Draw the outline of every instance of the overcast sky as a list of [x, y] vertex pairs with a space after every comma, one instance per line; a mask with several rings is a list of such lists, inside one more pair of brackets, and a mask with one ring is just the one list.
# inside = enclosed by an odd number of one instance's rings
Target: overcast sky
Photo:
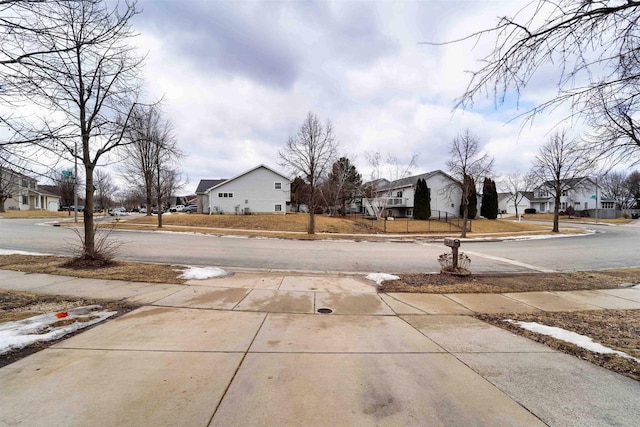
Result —
[[333, 122], [341, 153], [351, 158], [366, 179], [371, 177], [366, 152], [392, 153], [406, 162], [414, 152], [419, 155], [414, 174], [445, 168], [451, 140], [467, 128], [477, 135], [485, 151], [495, 157], [497, 174], [529, 169], [531, 159], [558, 121], [558, 116], [539, 116], [533, 124], [523, 127], [521, 121], [508, 122], [516, 115], [554, 92], [554, 79], [539, 78], [521, 98], [519, 112], [514, 103], [495, 109], [492, 98], [478, 100], [473, 110], [454, 111], [455, 100], [462, 94], [470, 78], [467, 71], [479, 68], [478, 60], [488, 53], [492, 41], [486, 38], [474, 47], [474, 41], [445, 46], [432, 46], [420, 43], [453, 40], [494, 24], [499, 16], [514, 12], [513, 1], [405, 1], [353, 2], [297, 1], [293, 2], [255, 1], [140, 0], [141, 13], [133, 22], [140, 35], [137, 42], [143, 52], [148, 52], [145, 73], [150, 98], [164, 97], [165, 116], [173, 122], [179, 143], [187, 155], [182, 165], [189, 182], [184, 191], [191, 194], [200, 179], [228, 178], [262, 163], [287, 173], [278, 164], [278, 153], [290, 135], [294, 134], [309, 111]]

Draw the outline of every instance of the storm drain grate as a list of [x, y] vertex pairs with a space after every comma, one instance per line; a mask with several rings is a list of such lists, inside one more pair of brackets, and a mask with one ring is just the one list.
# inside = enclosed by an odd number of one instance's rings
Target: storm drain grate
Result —
[[328, 308], [319, 308], [317, 311], [318, 313], [323, 314], [330, 314], [334, 311], [332, 309]]

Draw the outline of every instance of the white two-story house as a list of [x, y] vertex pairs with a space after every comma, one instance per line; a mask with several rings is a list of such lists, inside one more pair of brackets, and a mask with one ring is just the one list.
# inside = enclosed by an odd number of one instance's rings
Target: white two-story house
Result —
[[[588, 177], [572, 178], [561, 181], [561, 193], [559, 210], [562, 212], [571, 206], [577, 212], [590, 211], [595, 209], [614, 212], [615, 210], [615, 200], [604, 197], [602, 188], [593, 180]], [[555, 207], [553, 181], [548, 181], [535, 189], [533, 193], [533, 197], [530, 201], [531, 208], [541, 213], [549, 213], [553, 212]], [[602, 217], [607, 216], [606, 212], [602, 212]]]
[[[202, 213], [218, 214], [229, 213], [235, 214], [264, 213], [286, 213], [287, 204], [290, 200], [290, 180], [287, 176], [264, 165], [259, 165], [232, 178], [224, 180], [202, 180], [197, 191], [199, 201], [202, 205]], [[201, 190], [206, 184], [211, 184], [208, 188]]]

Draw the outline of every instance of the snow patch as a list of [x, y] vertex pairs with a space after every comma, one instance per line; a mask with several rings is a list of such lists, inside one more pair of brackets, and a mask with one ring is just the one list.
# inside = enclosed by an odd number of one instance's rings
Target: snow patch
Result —
[[183, 273], [178, 277], [180, 278], [189, 280], [190, 279], [205, 279], [219, 277], [223, 277], [229, 275], [228, 271], [215, 267], [189, 267], [183, 271]]
[[385, 273], [370, 273], [370, 274], [366, 276], [366, 279], [376, 282], [377, 285], [381, 285], [384, 281], [398, 280], [401, 278], [400, 277], [393, 275]]
[[513, 321], [515, 320], [506, 319], [503, 321], [518, 325], [524, 329], [534, 332], [552, 337], [563, 341], [568, 342], [590, 351], [602, 354], [614, 354], [627, 359], [640, 363], [640, 359], [631, 356], [623, 352], [612, 349], [595, 342], [589, 337], [569, 331], [561, 328], [548, 326], [533, 322]]
[[17, 250], [4, 249], [0, 249], [0, 255], [27, 255], [40, 256], [44, 256], [48, 255], [48, 254], [23, 251]]
[[[102, 321], [116, 314], [116, 311], [99, 311], [100, 305], [89, 305], [91, 306], [80, 307], [64, 312], [67, 316], [57, 316], [56, 313], [49, 313], [30, 317], [26, 319], [0, 324], [0, 355], [4, 354], [12, 350], [20, 349], [36, 342], [44, 341], [53, 341], [77, 330], [82, 329]], [[55, 327], [54, 324], [59, 321], [65, 319], [79, 319], [89, 317], [89, 320], [75, 322], [67, 325]]]

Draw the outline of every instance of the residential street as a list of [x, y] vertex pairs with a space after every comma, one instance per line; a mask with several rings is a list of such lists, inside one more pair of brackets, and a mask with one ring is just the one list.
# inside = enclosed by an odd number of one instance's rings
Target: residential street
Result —
[[[118, 259], [188, 265], [285, 270], [353, 272], [425, 272], [438, 271], [437, 256], [448, 250], [439, 242], [425, 243], [334, 241], [304, 241], [272, 239], [225, 237], [179, 233], [120, 231], [112, 234], [122, 245], [118, 250]], [[640, 227], [632, 226], [576, 225], [597, 231], [593, 235], [547, 239], [482, 242], [463, 242], [462, 251], [470, 254], [473, 272], [508, 272], [544, 270], [568, 271], [638, 266], [637, 243], [640, 239]], [[12, 220], [0, 219], [0, 249], [6, 249], [63, 254], [67, 253], [70, 246], [77, 243], [78, 238], [70, 228], [41, 225], [44, 220]]]

